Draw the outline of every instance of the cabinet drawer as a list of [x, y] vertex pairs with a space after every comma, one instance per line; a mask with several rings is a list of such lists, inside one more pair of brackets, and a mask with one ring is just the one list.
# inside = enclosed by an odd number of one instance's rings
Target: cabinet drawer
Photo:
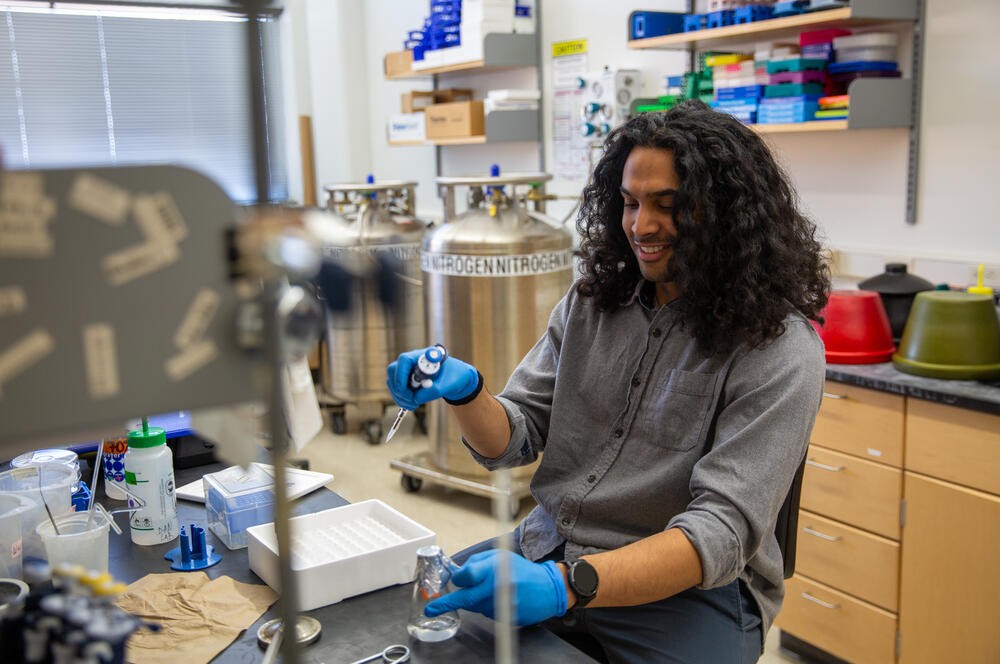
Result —
[[901, 396], [831, 381], [826, 381], [824, 388], [824, 395], [811, 436], [811, 441], [822, 446], [899, 467], [903, 464], [904, 400]]
[[899, 543], [805, 511], [799, 511], [796, 557], [796, 570], [804, 575], [893, 612], [898, 612]]
[[895, 540], [899, 540], [900, 528], [899, 518], [902, 486], [902, 471], [894, 468], [830, 450], [814, 445], [809, 445], [800, 502], [801, 508]]
[[785, 582], [786, 591], [783, 606], [774, 623], [782, 629], [842, 659], [869, 664], [891, 664], [895, 658], [896, 619], [893, 614], [844, 594], [824, 585], [796, 574], [793, 578]]
[[1000, 416], [983, 413], [911, 398], [908, 403], [906, 469], [1000, 495]]

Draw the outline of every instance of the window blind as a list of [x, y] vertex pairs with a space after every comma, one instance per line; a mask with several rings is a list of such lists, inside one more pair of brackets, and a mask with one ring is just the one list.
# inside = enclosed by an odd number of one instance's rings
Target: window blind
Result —
[[[196, 10], [166, 14], [147, 9], [123, 12], [119, 9], [73, 7], [69, 9], [6, 6], [0, 1], [0, 148], [5, 168], [31, 168], [168, 163], [189, 167], [211, 177], [238, 203], [255, 201], [245, 19], [220, 13]], [[270, 180], [268, 200], [286, 200], [288, 189], [283, 145], [280, 88], [275, 75], [280, 69], [279, 29], [275, 20], [261, 21], [265, 66], [266, 115]]]

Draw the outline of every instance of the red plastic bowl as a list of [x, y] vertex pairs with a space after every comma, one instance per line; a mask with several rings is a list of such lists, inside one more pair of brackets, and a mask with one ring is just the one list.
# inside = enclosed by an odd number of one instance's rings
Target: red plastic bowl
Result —
[[876, 292], [866, 291], [834, 290], [830, 295], [827, 305], [821, 313], [824, 324], [813, 323], [825, 345], [826, 362], [846, 364], [870, 364], [890, 361], [895, 349], [889, 320], [880, 296]]

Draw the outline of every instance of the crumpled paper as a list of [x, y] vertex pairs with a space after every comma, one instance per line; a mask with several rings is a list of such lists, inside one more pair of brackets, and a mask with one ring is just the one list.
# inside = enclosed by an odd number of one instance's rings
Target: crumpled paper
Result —
[[144, 629], [133, 634], [128, 641], [126, 657], [129, 663], [166, 664], [208, 662], [237, 638], [242, 632], [256, 621], [279, 596], [267, 586], [243, 583], [226, 576], [212, 580], [202, 571], [162, 574], [149, 574], [129, 585], [116, 602], [119, 607], [143, 620], [159, 624], [162, 628], [157, 632]]

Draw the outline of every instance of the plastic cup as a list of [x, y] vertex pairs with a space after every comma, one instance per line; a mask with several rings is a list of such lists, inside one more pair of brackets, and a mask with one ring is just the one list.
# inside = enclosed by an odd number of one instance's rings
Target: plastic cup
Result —
[[38, 525], [37, 532], [43, 543], [51, 567], [55, 568], [63, 563], [71, 566], [79, 565], [88, 571], [103, 573], [108, 571], [109, 557], [109, 532], [110, 524], [108, 518], [104, 513], [95, 510], [92, 516], [87, 512], [76, 512], [55, 518], [55, 522], [58, 527], [58, 535], [51, 521], [46, 520]]
[[825, 345], [826, 359], [830, 363], [853, 364], [868, 364], [889, 362], [895, 349], [890, 323], [881, 299], [877, 293], [870, 291], [835, 290], [831, 292], [828, 302], [820, 316], [825, 320], [822, 325], [813, 323]]
[[26, 562], [32, 559], [46, 560], [46, 553], [41, 540], [36, 531], [38, 524], [48, 519], [45, 504], [54, 516], [63, 515], [72, 511], [72, 491], [77, 482], [76, 472], [64, 464], [42, 464], [42, 465], [11, 469], [0, 473], [0, 495], [15, 495], [25, 499], [31, 503], [31, 508], [23, 512], [21, 518], [21, 528], [23, 552], [23, 560]]
[[23, 514], [31, 510], [34, 506], [32, 502], [20, 496], [11, 494], [0, 494], [0, 577], [22, 579], [22, 537], [21, 526]]

